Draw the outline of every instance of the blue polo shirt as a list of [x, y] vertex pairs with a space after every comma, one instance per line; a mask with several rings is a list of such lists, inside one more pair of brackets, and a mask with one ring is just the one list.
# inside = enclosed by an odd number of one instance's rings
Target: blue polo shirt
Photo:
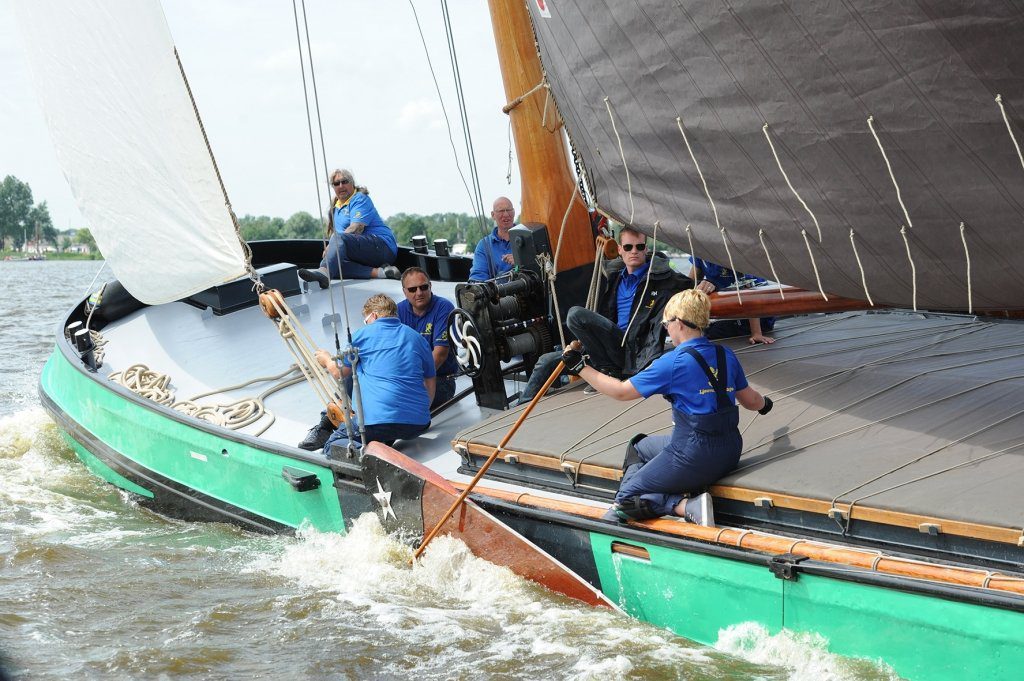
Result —
[[[404, 300], [398, 303], [398, 319], [405, 325], [417, 332], [427, 343], [431, 351], [436, 347], [450, 347], [447, 323], [449, 315], [454, 308], [453, 304], [447, 299], [437, 295], [432, 295], [422, 316], [417, 316], [408, 300]], [[441, 378], [450, 376], [458, 372], [458, 364], [454, 352], [450, 351], [447, 357], [437, 371], [437, 377]]]
[[397, 244], [393, 232], [382, 220], [369, 196], [360, 192], [355, 192], [345, 203], [340, 205], [336, 201], [333, 218], [335, 231], [340, 234], [354, 222], [365, 224], [364, 235], [375, 236], [385, 242], [391, 251], [393, 257], [397, 257]]
[[[694, 359], [683, 348], [690, 347], [696, 349], [712, 369], [717, 371], [715, 345], [703, 337], [685, 342], [655, 360], [645, 369], [629, 379], [634, 388], [645, 398], [655, 394], [668, 395], [674, 409], [687, 414], [709, 414], [717, 411], [717, 401], [715, 391], [704, 372]], [[731, 349], [725, 348], [728, 376], [727, 394], [734, 405], [736, 392], [749, 386], [739, 361]]]
[[[510, 265], [503, 261], [503, 256], [512, 254], [510, 241], [502, 239], [498, 236], [498, 230], [496, 226], [491, 232], [477, 243], [474, 253], [473, 265], [468, 278], [469, 281], [484, 281], [491, 279], [512, 269], [514, 265]], [[492, 254], [494, 264], [493, 269], [490, 265]]]
[[650, 262], [646, 262], [632, 274], [623, 269], [620, 276], [617, 293], [617, 318], [616, 322], [620, 329], [625, 330], [630, 320], [634, 297], [650, 266]]
[[[359, 349], [358, 374], [364, 414], [364, 425], [392, 423], [422, 425], [430, 422], [429, 399], [422, 380], [435, 376], [433, 357], [419, 335], [396, 317], [383, 317], [353, 333], [352, 344]], [[345, 365], [351, 367], [350, 359], [346, 356], [342, 358]]]

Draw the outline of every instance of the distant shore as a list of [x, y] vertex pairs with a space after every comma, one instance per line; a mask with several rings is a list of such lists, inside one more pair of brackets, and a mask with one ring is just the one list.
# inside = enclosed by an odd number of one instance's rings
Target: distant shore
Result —
[[[52, 252], [42, 254], [45, 260], [101, 260], [102, 256], [97, 253], [90, 254], [70, 253], [53, 253]], [[13, 260], [23, 260], [35, 254], [7, 250], [5, 251], [0, 251], [0, 261], [3, 261], [9, 257]]]

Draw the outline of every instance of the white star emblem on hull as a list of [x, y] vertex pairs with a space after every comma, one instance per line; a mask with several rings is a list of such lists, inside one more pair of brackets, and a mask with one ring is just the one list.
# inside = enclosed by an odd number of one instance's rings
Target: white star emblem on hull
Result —
[[385, 521], [389, 515], [397, 521], [397, 517], [392, 508], [390, 501], [392, 494], [390, 491], [385, 491], [378, 477], [376, 479], [378, 487], [378, 492], [372, 494], [373, 497], [381, 507], [382, 514]]

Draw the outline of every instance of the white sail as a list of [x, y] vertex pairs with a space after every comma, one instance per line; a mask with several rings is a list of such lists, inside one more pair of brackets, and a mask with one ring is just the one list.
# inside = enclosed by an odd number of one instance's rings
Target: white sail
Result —
[[244, 274], [244, 257], [176, 59], [173, 44], [163, 12], [157, 0], [12, 0], [33, 77], [61, 167], [100, 250], [123, 285], [138, 299], [153, 305], [174, 300]]

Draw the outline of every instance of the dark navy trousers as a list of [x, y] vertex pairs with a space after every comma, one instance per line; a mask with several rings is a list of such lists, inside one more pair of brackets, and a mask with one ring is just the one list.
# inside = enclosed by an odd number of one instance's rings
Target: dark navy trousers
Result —
[[[377, 236], [360, 234], [335, 232], [331, 236], [325, 256], [319, 267], [327, 267], [332, 279], [339, 279], [342, 271], [346, 279], [370, 279], [374, 268], [392, 264], [395, 258], [386, 242]], [[341, 271], [339, 273], [339, 258]]]
[[738, 429], [738, 408], [731, 406], [714, 414], [694, 415], [673, 410], [674, 429], [671, 435], [648, 436], [635, 445], [641, 461], [632, 465], [625, 471], [615, 501], [619, 502], [629, 497], [642, 496], [659, 515], [672, 515], [674, 508], [685, 496], [696, 493], [725, 476], [736, 467], [742, 448], [742, 438]]

